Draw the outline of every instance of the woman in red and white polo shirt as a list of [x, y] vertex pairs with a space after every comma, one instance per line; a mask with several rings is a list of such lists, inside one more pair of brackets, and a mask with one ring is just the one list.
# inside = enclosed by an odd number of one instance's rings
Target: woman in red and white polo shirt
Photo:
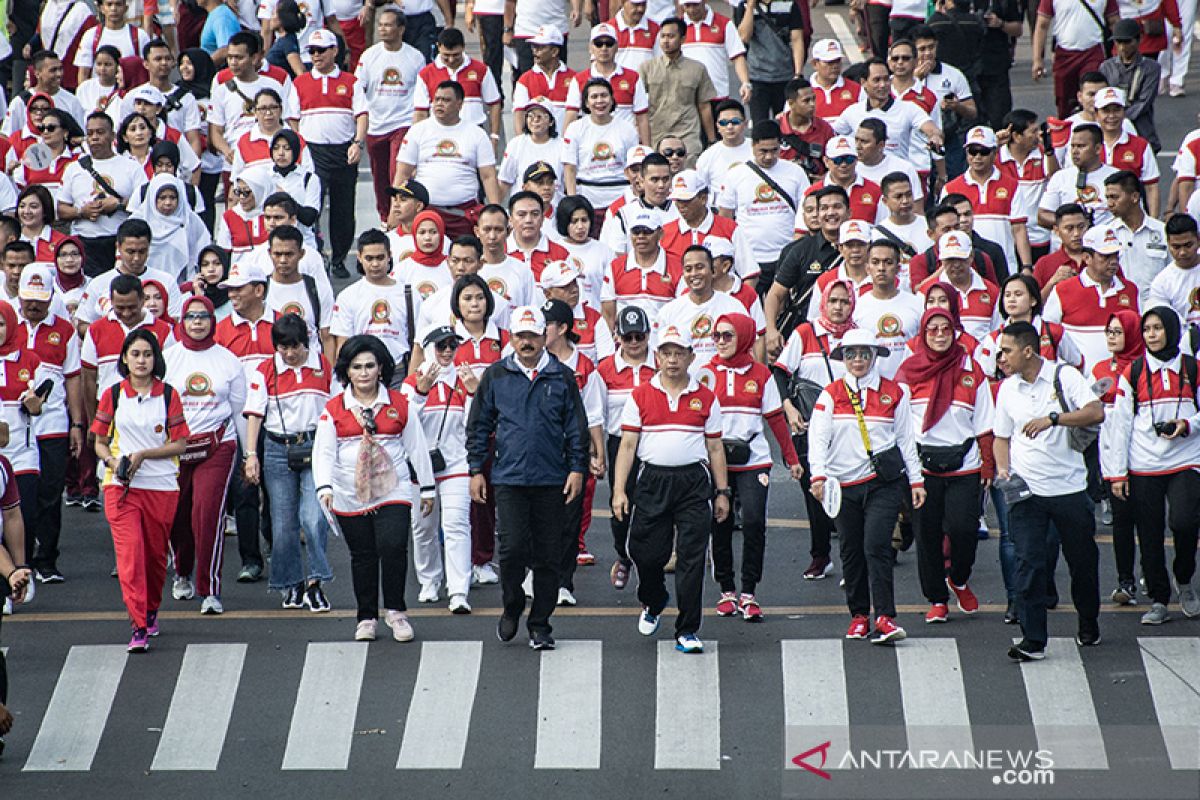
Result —
[[66, 235], [52, 228], [56, 218], [56, 204], [50, 190], [45, 185], [32, 185], [24, 188], [18, 196], [17, 207], [17, 217], [21, 227], [21, 239], [32, 244], [35, 249], [35, 262], [54, 262], [58, 244], [66, 240]]
[[158, 635], [158, 613], [166, 574], [169, 537], [178, 499], [178, 457], [184, 453], [189, 432], [178, 393], [162, 381], [167, 369], [156, 337], [149, 329], [139, 328], [127, 334], [117, 365], [122, 380], [102, 393], [91, 430], [95, 437], [95, 453], [105, 467], [103, 482], [106, 516], [113, 539], [119, 581], [133, 630], [128, 650], [141, 653], [149, 649], [149, 637]]
[[[39, 128], [41, 140], [50, 150], [51, 158], [45, 167], [38, 169], [33, 168], [22, 162], [17, 163], [11, 174], [14, 183], [18, 190], [23, 190], [28, 187], [37, 186], [45, 187], [56, 202], [66, 168], [78, 158], [78, 154], [69, 144], [68, 138], [71, 130], [78, 130], [78, 124], [65, 110], [53, 109], [46, 113]], [[38, 260], [47, 260], [39, 254]]]
[[[353, 588], [357, 604], [356, 641], [375, 640], [381, 582], [386, 621], [396, 641], [410, 642], [415, 635], [407, 617], [404, 594], [414, 488], [419, 487], [421, 515], [432, 514], [436, 489], [430, 455], [424, 431], [407, 399], [399, 391], [389, 390], [396, 366], [384, 342], [371, 335], [356, 335], [347, 340], [339, 352], [334, 374], [346, 390], [330, 399], [317, 423], [313, 454], [313, 471], [318, 501], [335, 516], [350, 551]], [[415, 471], [416, 481], [410, 478], [409, 463]]]

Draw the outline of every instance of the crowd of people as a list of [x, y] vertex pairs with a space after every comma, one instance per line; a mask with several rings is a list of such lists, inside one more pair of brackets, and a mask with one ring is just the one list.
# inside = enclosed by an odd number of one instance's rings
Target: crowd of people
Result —
[[[676, 648], [699, 653], [706, 558], [720, 589], [715, 614], [761, 622], [769, 487], [784, 473], [802, 490], [811, 532], [810, 581], [841, 572], [853, 640], [902, 641], [892, 586], [896, 554], [914, 545], [930, 625], [980, 609], [969, 584], [989, 504], [998, 522], [1008, 622], [1024, 631], [1010, 658], [1044, 658], [1059, 554], [1067, 561], [1079, 646], [1099, 645], [1101, 596], [1095, 506], [1113, 530], [1117, 604], [1149, 603], [1143, 624], [1200, 615], [1194, 579], [1200, 496], [1197, 384], [1200, 130], [1182, 140], [1166, 189], [1157, 162], [1156, 100], [1183, 95], [1195, 1], [1131, 6], [1111, 0], [972, 1], [850, 3], [866, 58], [851, 66], [839, 39], [814, 39], [808, 3], [744, 1], [727, 18], [704, 1], [469, 0], [460, 30], [455, 3], [146, 3], [46, 0], [35, 33], [13, 44], [28, 69], [15, 72], [1, 138], [0, 475], [6, 615], [33, 599], [36, 587], [63, 583], [62, 506], [104, 513], [131, 627], [130, 652], [148, 650], [169, 576], [172, 599], [221, 615], [226, 521], [235, 520], [240, 583], [266, 580], [285, 608], [327, 612], [331, 533], [347, 543], [360, 640], [374, 640], [380, 615], [396, 641], [416, 636], [405, 609], [410, 553], [420, 601], [468, 615], [473, 586], [501, 584], [500, 640], [514, 639], [524, 612], [532, 649], [551, 649], [554, 607], [575, 604], [575, 567], [596, 564], [601, 537], [593, 512], [598, 481], [610, 483], [613, 588], [636, 584], [641, 635], [657, 633], [674, 578]], [[1047, 34], [1053, 38], [1053, 115], [1013, 107], [1009, 76], [1028, 15], [1035, 81], [1043, 78]], [[568, 33], [588, 19], [587, 69], [567, 67]], [[354, 218], [364, 155], [378, 220]], [[466, 34], [479, 35], [483, 59], [466, 56]]]

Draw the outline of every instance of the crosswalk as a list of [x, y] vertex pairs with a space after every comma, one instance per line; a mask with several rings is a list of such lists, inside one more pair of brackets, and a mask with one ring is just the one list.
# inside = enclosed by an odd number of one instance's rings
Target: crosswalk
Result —
[[[528, 719], [516, 710], [536, 704], [536, 728], [521, 735], [533, 738], [532, 770], [600, 770], [606, 763], [606, 736], [636, 737], [652, 751], [655, 770], [720, 770], [728, 747], [729, 711], [755, 702], [773, 726], [781, 713], [784, 729], [807, 741], [831, 741], [833, 752], [848, 751], [859, 729], [850, 721], [863, 718], [862, 645], [838, 639], [785, 640], [752, 656], [710, 640], [703, 656], [682, 656], [666, 641], [632, 651], [598, 640], [560, 641], [558, 650], [538, 656], [477, 641], [426, 641], [413, 648], [386, 649], [359, 642], [310, 642], [304, 649], [297, 681], [284, 669], [270, 683], [290, 721], [279, 729], [286, 738], [279, 770], [348, 770], [360, 738], [361, 717], [375, 697], [389, 696], [404, 719], [394, 763], [397, 770], [460, 770], [480, 748], [496, 745], [473, 738], [482, 705], [512, 702], [511, 722]], [[162, 652], [135, 658], [116, 645], [75, 645], [67, 651], [40, 720], [28, 723], [38, 730], [21, 768], [27, 772], [84, 772], [92, 770], [103, 741], [128, 727], [129, 704], [114, 702], [152, 659], [173, 673], [160, 694], [162, 709], [140, 708], [139, 726], [157, 718], [161, 727], [152, 758], [126, 767], [157, 772], [217, 770], [228, 753], [227, 741], [245, 741], [247, 720], [234, 712], [239, 699], [261, 688], [263, 676], [250, 674], [272, 665], [257, 643], [196, 643], [185, 646], [181, 658]], [[911, 639], [894, 649], [894, 670], [869, 673], [881, 681], [894, 681], [901, 717], [893, 723], [910, 750], [975, 750], [980, 728], [993, 722], [986, 701], [981, 709], [978, 664], [967, 665], [954, 638]], [[1047, 660], [1012, 668], [1010, 681], [1021, 688], [1032, 740], [1054, 753], [1055, 769], [1116, 770], [1113, 735], [1102, 726], [1104, 680], [1087, 664], [1095, 651], [1081, 651], [1068, 639], [1052, 639]], [[1160, 730], [1164, 763], [1174, 770], [1200, 770], [1200, 637], [1146, 637], [1113, 645], [1137, 650], [1122, 663], [1139, 665], [1150, 702], [1143, 719]], [[536, 693], [495, 696], [495, 674], [514, 669], [536, 680]], [[648, 701], [630, 708], [622, 687], [644, 679], [653, 683]], [[764, 679], [747, 688], [740, 673], [750, 663]], [[403, 652], [406, 678], [388, 661]], [[621, 708], [619, 728], [604, 716]]]

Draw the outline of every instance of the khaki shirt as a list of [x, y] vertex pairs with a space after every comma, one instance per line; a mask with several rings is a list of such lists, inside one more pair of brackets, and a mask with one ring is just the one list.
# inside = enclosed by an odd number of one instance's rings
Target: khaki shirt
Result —
[[680, 55], [674, 62], [663, 55], [644, 62], [639, 68], [649, 97], [649, 121], [653, 142], [667, 135], [678, 136], [688, 142], [699, 143], [702, 130], [697, 104], [711, 100], [717, 95], [706, 67], [697, 61]]

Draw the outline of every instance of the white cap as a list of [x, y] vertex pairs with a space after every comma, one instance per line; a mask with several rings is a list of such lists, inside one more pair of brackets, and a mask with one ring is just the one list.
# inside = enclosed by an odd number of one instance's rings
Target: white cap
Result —
[[553, 45], [561, 47], [563, 43], [563, 35], [557, 28], [547, 25], [543, 25], [538, 27], [535, 33], [528, 40], [529, 45]]
[[639, 208], [628, 218], [628, 229], [631, 234], [635, 228], [642, 227], [650, 228], [652, 230], [659, 230], [661, 227], [661, 218], [656, 209]]
[[132, 102], [139, 100], [156, 105], [164, 105], [166, 101], [164, 95], [158, 88], [148, 84], [143, 84], [131, 90], [126, 98]]
[[541, 289], [560, 288], [566, 286], [580, 277], [580, 272], [576, 266], [565, 260], [548, 261], [544, 265], [540, 280]]
[[239, 288], [255, 282], [268, 283], [268, 277], [258, 265], [244, 258], [241, 262], [235, 263], [231, 266], [228, 276], [225, 280], [218, 284], [218, 288], [224, 289]]
[[837, 39], [827, 38], [816, 41], [812, 48], [811, 56], [813, 60], [820, 61], [834, 61], [841, 60], [845, 57], [843, 48]]
[[1101, 225], [1090, 228], [1082, 237], [1082, 245], [1084, 249], [1104, 255], [1111, 255], [1119, 252], [1121, 248], [1120, 240], [1112, 227], [1105, 225]]
[[47, 262], [33, 262], [22, 270], [19, 281], [18, 298], [22, 300], [29, 300], [47, 302], [51, 300], [54, 290], [54, 281], [55, 265]]
[[590, 42], [606, 36], [615, 40], [619, 37], [616, 28], [606, 22], [595, 25], [591, 30], [590, 37]]
[[857, 150], [854, 141], [850, 137], [844, 136], [835, 136], [828, 141], [825, 150], [825, 156], [832, 158], [849, 155], [857, 157]]
[[1117, 105], [1123, 108], [1127, 105], [1126, 93], [1122, 89], [1115, 87], [1105, 87], [1096, 93], [1094, 100], [1094, 105], [1097, 109], [1113, 105]]
[[874, 350], [878, 357], [886, 357], [890, 352], [888, 348], [879, 344], [874, 332], [867, 328], [854, 328], [846, 333], [837, 347], [830, 353], [830, 357], [835, 360], [843, 360], [845, 350], [860, 347], [868, 347]]
[[942, 235], [938, 241], [938, 259], [952, 258], [957, 259], [971, 259], [972, 248], [970, 236], [963, 232], [956, 230], [951, 230]]
[[510, 330], [512, 334], [529, 333], [540, 335], [545, 334], [545, 318], [540, 310], [532, 306], [522, 306], [515, 309], [511, 316], [511, 326]]
[[336, 36], [330, 31], [323, 28], [312, 31], [309, 37], [306, 47], [311, 48], [335, 48], [339, 45]]
[[723, 237], [715, 236], [708, 236], [703, 242], [703, 246], [708, 249], [713, 259], [721, 257], [735, 258], [735, 249], [731, 240]]
[[674, 325], [669, 325], [657, 332], [657, 348], [670, 344], [676, 345], [683, 348], [691, 349], [693, 345], [692, 337], [686, 332]]
[[964, 143], [964, 147], [968, 147], [972, 145], [985, 147], [994, 150], [997, 146], [997, 141], [995, 133], [991, 128], [984, 126], [975, 126], [969, 130]]
[[639, 166], [644, 160], [653, 150], [645, 145], [638, 144], [630, 148], [626, 153], [625, 163], [626, 167], [635, 166]]
[[838, 243], [842, 244], [853, 241], [868, 243], [872, 242], [874, 228], [872, 225], [861, 220], [851, 219], [842, 223], [839, 229], [839, 234]]
[[706, 188], [697, 171], [689, 169], [681, 172], [674, 177], [669, 196], [670, 200], [688, 201], [694, 198]]

